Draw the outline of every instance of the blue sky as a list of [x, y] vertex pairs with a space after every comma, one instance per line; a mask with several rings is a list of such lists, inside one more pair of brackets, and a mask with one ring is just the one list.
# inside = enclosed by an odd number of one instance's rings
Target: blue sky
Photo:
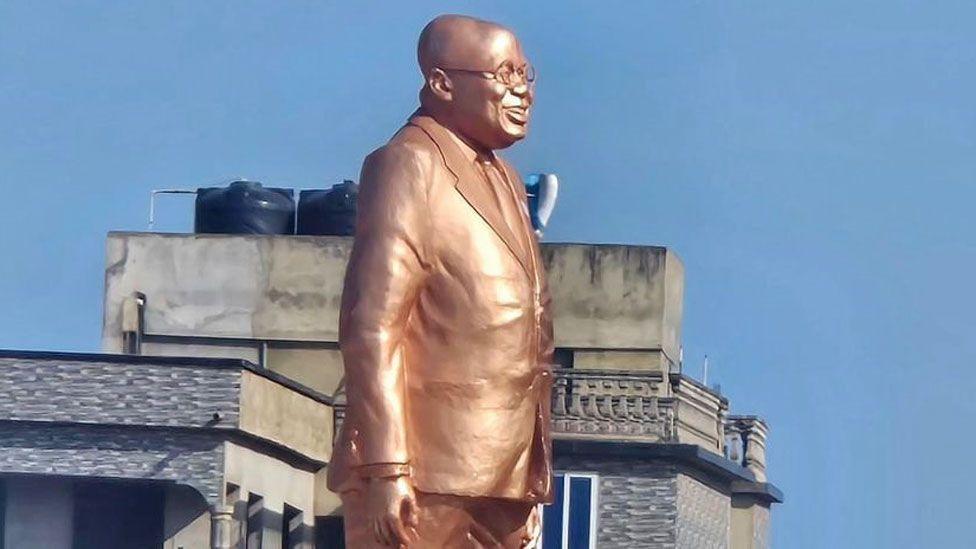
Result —
[[[685, 370], [697, 376], [703, 356], [737, 412], [762, 414], [771, 422], [770, 474], [789, 499], [774, 510], [774, 546], [786, 548], [963, 547], [975, 545], [970, 506], [976, 485], [969, 470], [974, 447], [968, 428], [976, 419], [976, 292], [976, 225], [972, 213], [976, 199], [976, 5], [965, 2], [410, 2], [6, 2], [0, 10], [0, 348], [98, 350], [105, 232], [116, 229], [145, 230], [151, 188], [210, 186], [240, 175], [278, 186], [313, 189], [356, 176], [363, 155], [386, 139], [414, 108], [419, 81], [413, 53], [417, 33], [433, 15], [454, 11], [498, 20], [516, 28], [540, 73], [531, 137], [507, 154], [522, 171], [555, 171], [562, 177], [561, 197], [546, 240], [659, 244], [673, 247], [686, 263]], [[190, 199], [169, 198], [159, 210], [159, 230], [184, 231], [191, 227]]]

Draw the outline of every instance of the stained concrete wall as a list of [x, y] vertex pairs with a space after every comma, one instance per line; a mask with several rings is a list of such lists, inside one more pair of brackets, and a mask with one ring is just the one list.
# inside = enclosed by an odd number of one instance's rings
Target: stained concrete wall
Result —
[[[139, 292], [145, 295], [144, 329], [147, 334], [168, 337], [147, 338], [144, 354], [242, 357], [257, 362], [264, 360], [268, 366], [322, 392], [333, 393], [341, 377], [341, 360], [337, 348], [339, 301], [352, 238], [343, 237], [191, 235], [143, 233], [112, 233], [108, 236], [102, 348], [107, 352], [122, 351], [123, 310], [126, 299]], [[677, 362], [681, 343], [683, 267], [678, 257], [666, 248], [645, 246], [549, 244], [542, 246], [553, 300], [556, 346], [574, 350], [576, 367], [659, 369]], [[255, 340], [271, 341], [264, 350]], [[201, 343], [201, 338], [220, 338]]]
[[297, 345], [270, 345], [266, 351], [266, 366], [270, 369], [324, 394], [333, 394], [339, 386], [343, 373], [343, 368], [341, 354], [337, 346], [333, 348], [304, 348]]
[[663, 247], [641, 246], [570, 244], [552, 244], [542, 247], [553, 303], [556, 346], [579, 349], [660, 350], [673, 362], [678, 360], [680, 346], [684, 273], [683, 265], [675, 253]]
[[73, 489], [69, 481], [39, 477], [10, 477], [3, 480], [6, 492], [4, 547], [12, 549], [72, 549], [73, 515]]
[[340, 237], [284, 237], [168, 234], [146, 233], [110, 233], [108, 238], [103, 350], [121, 351], [121, 311], [123, 299], [137, 291], [146, 294], [145, 330], [150, 333], [178, 336], [272, 339], [337, 342], [338, 311], [344, 272], [350, 250], [350, 239]]

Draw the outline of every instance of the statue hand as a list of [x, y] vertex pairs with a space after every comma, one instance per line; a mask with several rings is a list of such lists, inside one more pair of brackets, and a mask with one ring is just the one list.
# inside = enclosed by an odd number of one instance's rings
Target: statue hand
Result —
[[417, 538], [418, 510], [414, 490], [409, 478], [405, 476], [374, 478], [369, 481], [367, 489], [367, 507], [368, 519], [373, 526], [374, 535], [381, 544], [398, 548], [407, 546]]

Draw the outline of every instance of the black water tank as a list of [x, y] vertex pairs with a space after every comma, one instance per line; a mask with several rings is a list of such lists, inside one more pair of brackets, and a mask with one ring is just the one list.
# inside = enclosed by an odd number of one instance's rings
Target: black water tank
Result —
[[351, 181], [347, 180], [340, 184], [336, 184], [330, 190], [304, 190], [300, 192], [298, 208], [298, 228], [297, 233], [303, 235], [325, 235], [350, 236], [354, 234], [356, 215], [356, 202], [358, 195], [358, 185]]
[[235, 181], [227, 187], [203, 188], [198, 189], [195, 210], [195, 232], [202, 233], [245, 234], [294, 234], [295, 210], [293, 189], [265, 188], [259, 182], [245, 181]]

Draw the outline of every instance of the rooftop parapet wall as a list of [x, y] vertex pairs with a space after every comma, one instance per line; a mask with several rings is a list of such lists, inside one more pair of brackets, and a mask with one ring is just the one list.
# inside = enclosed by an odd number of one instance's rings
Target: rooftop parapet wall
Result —
[[[684, 267], [675, 253], [663, 247], [643, 246], [569, 244], [550, 244], [542, 246], [554, 307], [554, 328], [557, 346], [582, 350], [661, 351], [671, 363], [677, 363], [681, 341], [681, 330], [684, 282]], [[617, 368], [630, 369], [631, 364], [617, 364]], [[599, 362], [605, 362], [608, 357], [600, 355]]]
[[[123, 311], [125, 300], [137, 292], [145, 296], [143, 331], [153, 335], [336, 343], [338, 316], [343, 277], [353, 239], [345, 237], [199, 235], [113, 232], [108, 237], [104, 303], [103, 350], [111, 352], [122, 351]], [[545, 244], [543, 248], [553, 299], [556, 346], [598, 353], [611, 350], [661, 353], [669, 362], [677, 361], [682, 311], [683, 265], [674, 253], [662, 247], [575, 244]], [[628, 369], [636, 366], [620, 362], [613, 367]], [[589, 355], [580, 352], [581, 368]]]
[[104, 309], [103, 350], [121, 352], [122, 310], [124, 301], [136, 291], [146, 296], [144, 327], [145, 333], [175, 336], [337, 342], [338, 316], [343, 277], [350, 249], [350, 240], [340, 237], [284, 237], [126, 233], [110, 233], [108, 238]]

